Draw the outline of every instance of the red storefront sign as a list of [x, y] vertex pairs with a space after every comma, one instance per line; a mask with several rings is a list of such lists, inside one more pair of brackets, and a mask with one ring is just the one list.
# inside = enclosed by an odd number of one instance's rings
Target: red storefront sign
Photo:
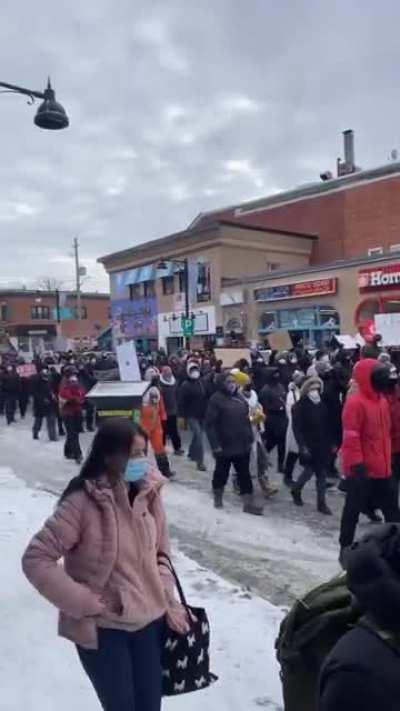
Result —
[[296, 283], [291, 285], [291, 294], [292, 298], [297, 298], [330, 294], [336, 294], [337, 290], [337, 278], [328, 278]]
[[360, 270], [358, 274], [358, 285], [361, 292], [373, 291], [381, 289], [400, 289], [400, 263], [386, 265]]

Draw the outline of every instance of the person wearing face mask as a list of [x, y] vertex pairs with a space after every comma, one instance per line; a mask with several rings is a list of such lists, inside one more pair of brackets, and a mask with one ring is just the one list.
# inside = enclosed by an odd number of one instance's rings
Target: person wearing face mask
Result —
[[304, 470], [291, 488], [291, 492], [294, 503], [298, 506], [303, 506], [302, 491], [306, 483], [315, 475], [316, 480], [317, 500], [317, 510], [324, 515], [331, 515], [332, 513], [326, 502], [326, 475], [331, 447], [328, 434], [327, 423], [327, 411], [321, 397], [323, 386], [322, 381], [316, 377], [311, 377], [304, 381], [300, 391], [300, 400], [293, 406], [292, 415], [293, 432], [299, 447], [299, 455], [300, 463], [304, 466]]
[[59, 634], [75, 644], [81, 665], [89, 678], [104, 711], [160, 711], [162, 688], [161, 655], [165, 634], [169, 628], [181, 634], [189, 631], [189, 621], [185, 608], [175, 600], [175, 584], [169, 569], [162, 561], [160, 554], [171, 555], [168, 531], [161, 495], [165, 480], [148, 460], [146, 434], [129, 420], [114, 418], [101, 425], [95, 435], [90, 452], [78, 476], [71, 480], [51, 517], [29, 543], [22, 560], [23, 571], [33, 586], [59, 610]]
[[286, 392], [280, 380], [280, 375], [279, 370], [275, 367], [267, 367], [264, 372], [265, 384], [258, 396], [266, 417], [266, 421], [264, 439], [267, 451], [270, 452], [276, 447], [278, 452], [278, 471], [284, 475], [285, 452], [286, 434], [288, 421], [286, 411]]
[[14, 424], [17, 402], [19, 397], [21, 385], [20, 384], [20, 378], [14, 365], [9, 364], [6, 366], [6, 370], [2, 380], [2, 387], [6, 419], [8, 425]]
[[47, 366], [42, 366], [40, 373], [34, 378], [32, 383], [33, 405], [34, 422], [33, 427], [33, 439], [38, 440], [44, 418], [46, 422], [48, 436], [50, 441], [57, 441], [56, 425], [57, 419], [57, 413], [58, 407], [57, 398], [53, 391], [49, 370]]
[[293, 484], [293, 475], [294, 469], [299, 457], [299, 448], [293, 431], [292, 420], [292, 410], [295, 404], [300, 400], [301, 388], [305, 380], [305, 374], [301, 371], [295, 370], [292, 377], [292, 381], [289, 384], [288, 393], [286, 399], [286, 412], [288, 420], [288, 424], [286, 436], [286, 458], [284, 472], [284, 484], [290, 488]]
[[150, 383], [142, 398], [142, 404], [140, 412], [140, 422], [141, 426], [146, 433], [152, 446], [160, 472], [168, 479], [172, 478], [175, 474], [170, 468], [168, 457], [165, 450], [164, 435], [164, 424], [167, 420], [167, 416], [159, 385], [159, 372], [157, 368], [153, 367], [147, 369], [145, 376], [145, 380]]
[[345, 568], [348, 549], [353, 542], [360, 513], [371, 507], [381, 510], [386, 522], [400, 522], [400, 516], [396, 487], [393, 481], [392, 474], [391, 418], [387, 394], [390, 389], [390, 369], [373, 358], [364, 358], [354, 366], [353, 377], [358, 390], [347, 397], [343, 411], [343, 442], [340, 452], [343, 471], [346, 478], [346, 498], [341, 518], [340, 537], [340, 562]]
[[250, 459], [251, 449], [254, 439], [249, 414], [249, 405], [238, 391], [238, 386], [233, 376], [225, 373], [219, 377], [219, 389], [210, 399], [206, 412], [205, 423], [207, 435], [215, 460], [215, 466], [213, 480], [214, 504], [216, 508], [222, 508], [224, 489], [228, 480], [231, 466], [235, 469], [243, 502], [243, 512], [261, 516], [264, 509], [255, 502], [253, 495], [253, 486], [250, 473]]
[[79, 464], [82, 460], [82, 453], [79, 439], [79, 435], [82, 430], [82, 412], [86, 393], [79, 381], [77, 372], [74, 368], [68, 367], [65, 371], [65, 375], [61, 383], [59, 390], [59, 402], [62, 416], [66, 432], [66, 438], [64, 448], [64, 455], [66, 459], [73, 459]]
[[274, 358], [273, 362], [274, 366], [278, 369], [280, 378], [280, 382], [283, 386], [287, 393], [289, 383], [290, 383], [293, 371], [293, 369], [289, 362], [289, 354], [287, 351], [283, 351], [277, 353]]
[[162, 368], [160, 379], [160, 388], [164, 403], [166, 412], [166, 420], [163, 421], [163, 427], [164, 445], [168, 437], [171, 440], [174, 450], [175, 455], [180, 456], [184, 455], [180, 436], [178, 431], [177, 418], [178, 411], [177, 392], [178, 387], [170, 366], [166, 365]]
[[189, 361], [187, 365], [187, 378], [181, 385], [178, 391], [178, 406], [179, 414], [186, 419], [192, 435], [191, 443], [189, 447], [188, 456], [190, 460], [196, 463], [198, 471], [206, 472], [206, 467], [204, 463], [204, 420], [207, 404], [207, 396], [205, 384], [201, 377], [199, 364], [195, 361]]

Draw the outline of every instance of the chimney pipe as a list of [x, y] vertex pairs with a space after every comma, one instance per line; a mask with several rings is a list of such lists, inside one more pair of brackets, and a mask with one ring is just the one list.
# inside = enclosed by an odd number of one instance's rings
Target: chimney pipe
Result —
[[346, 165], [346, 172], [350, 173], [354, 172], [355, 168], [354, 145], [354, 133], [352, 129], [348, 129], [343, 132], [344, 142], [344, 161]]

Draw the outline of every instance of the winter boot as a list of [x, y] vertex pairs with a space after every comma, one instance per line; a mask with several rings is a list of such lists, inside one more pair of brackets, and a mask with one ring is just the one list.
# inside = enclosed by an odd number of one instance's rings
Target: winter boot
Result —
[[215, 489], [213, 490], [214, 500], [214, 507], [217, 509], [222, 509], [223, 507], [223, 489]]
[[301, 493], [301, 489], [294, 487], [290, 491], [294, 504], [299, 507], [302, 507], [304, 504]]
[[328, 506], [326, 502], [325, 496], [320, 496], [322, 497], [318, 497], [317, 506], [317, 508], [318, 512], [324, 515], [330, 516], [332, 515], [332, 511], [331, 510]]
[[240, 496], [240, 489], [239, 482], [238, 478], [236, 474], [233, 474], [232, 479], [233, 489], [234, 493]]
[[243, 497], [243, 512], [249, 514], [253, 515], [262, 516], [263, 514], [263, 506], [256, 503], [254, 499], [253, 494], [244, 494]]
[[279, 492], [279, 487], [276, 486], [270, 483], [270, 482], [268, 478], [269, 477], [263, 476], [259, 478], [259, 484], [262, 491], [265, 497], [265, 498], [269, 498]]

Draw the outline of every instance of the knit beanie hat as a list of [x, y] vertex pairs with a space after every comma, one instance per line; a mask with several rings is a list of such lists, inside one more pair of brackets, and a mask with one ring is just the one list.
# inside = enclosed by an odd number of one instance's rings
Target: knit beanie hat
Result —
[[234, 369], [230, 373], [239, 387], [244, 387], [250, 383], [250, 377], [245, 373], [244, 373], [238, 369]]

